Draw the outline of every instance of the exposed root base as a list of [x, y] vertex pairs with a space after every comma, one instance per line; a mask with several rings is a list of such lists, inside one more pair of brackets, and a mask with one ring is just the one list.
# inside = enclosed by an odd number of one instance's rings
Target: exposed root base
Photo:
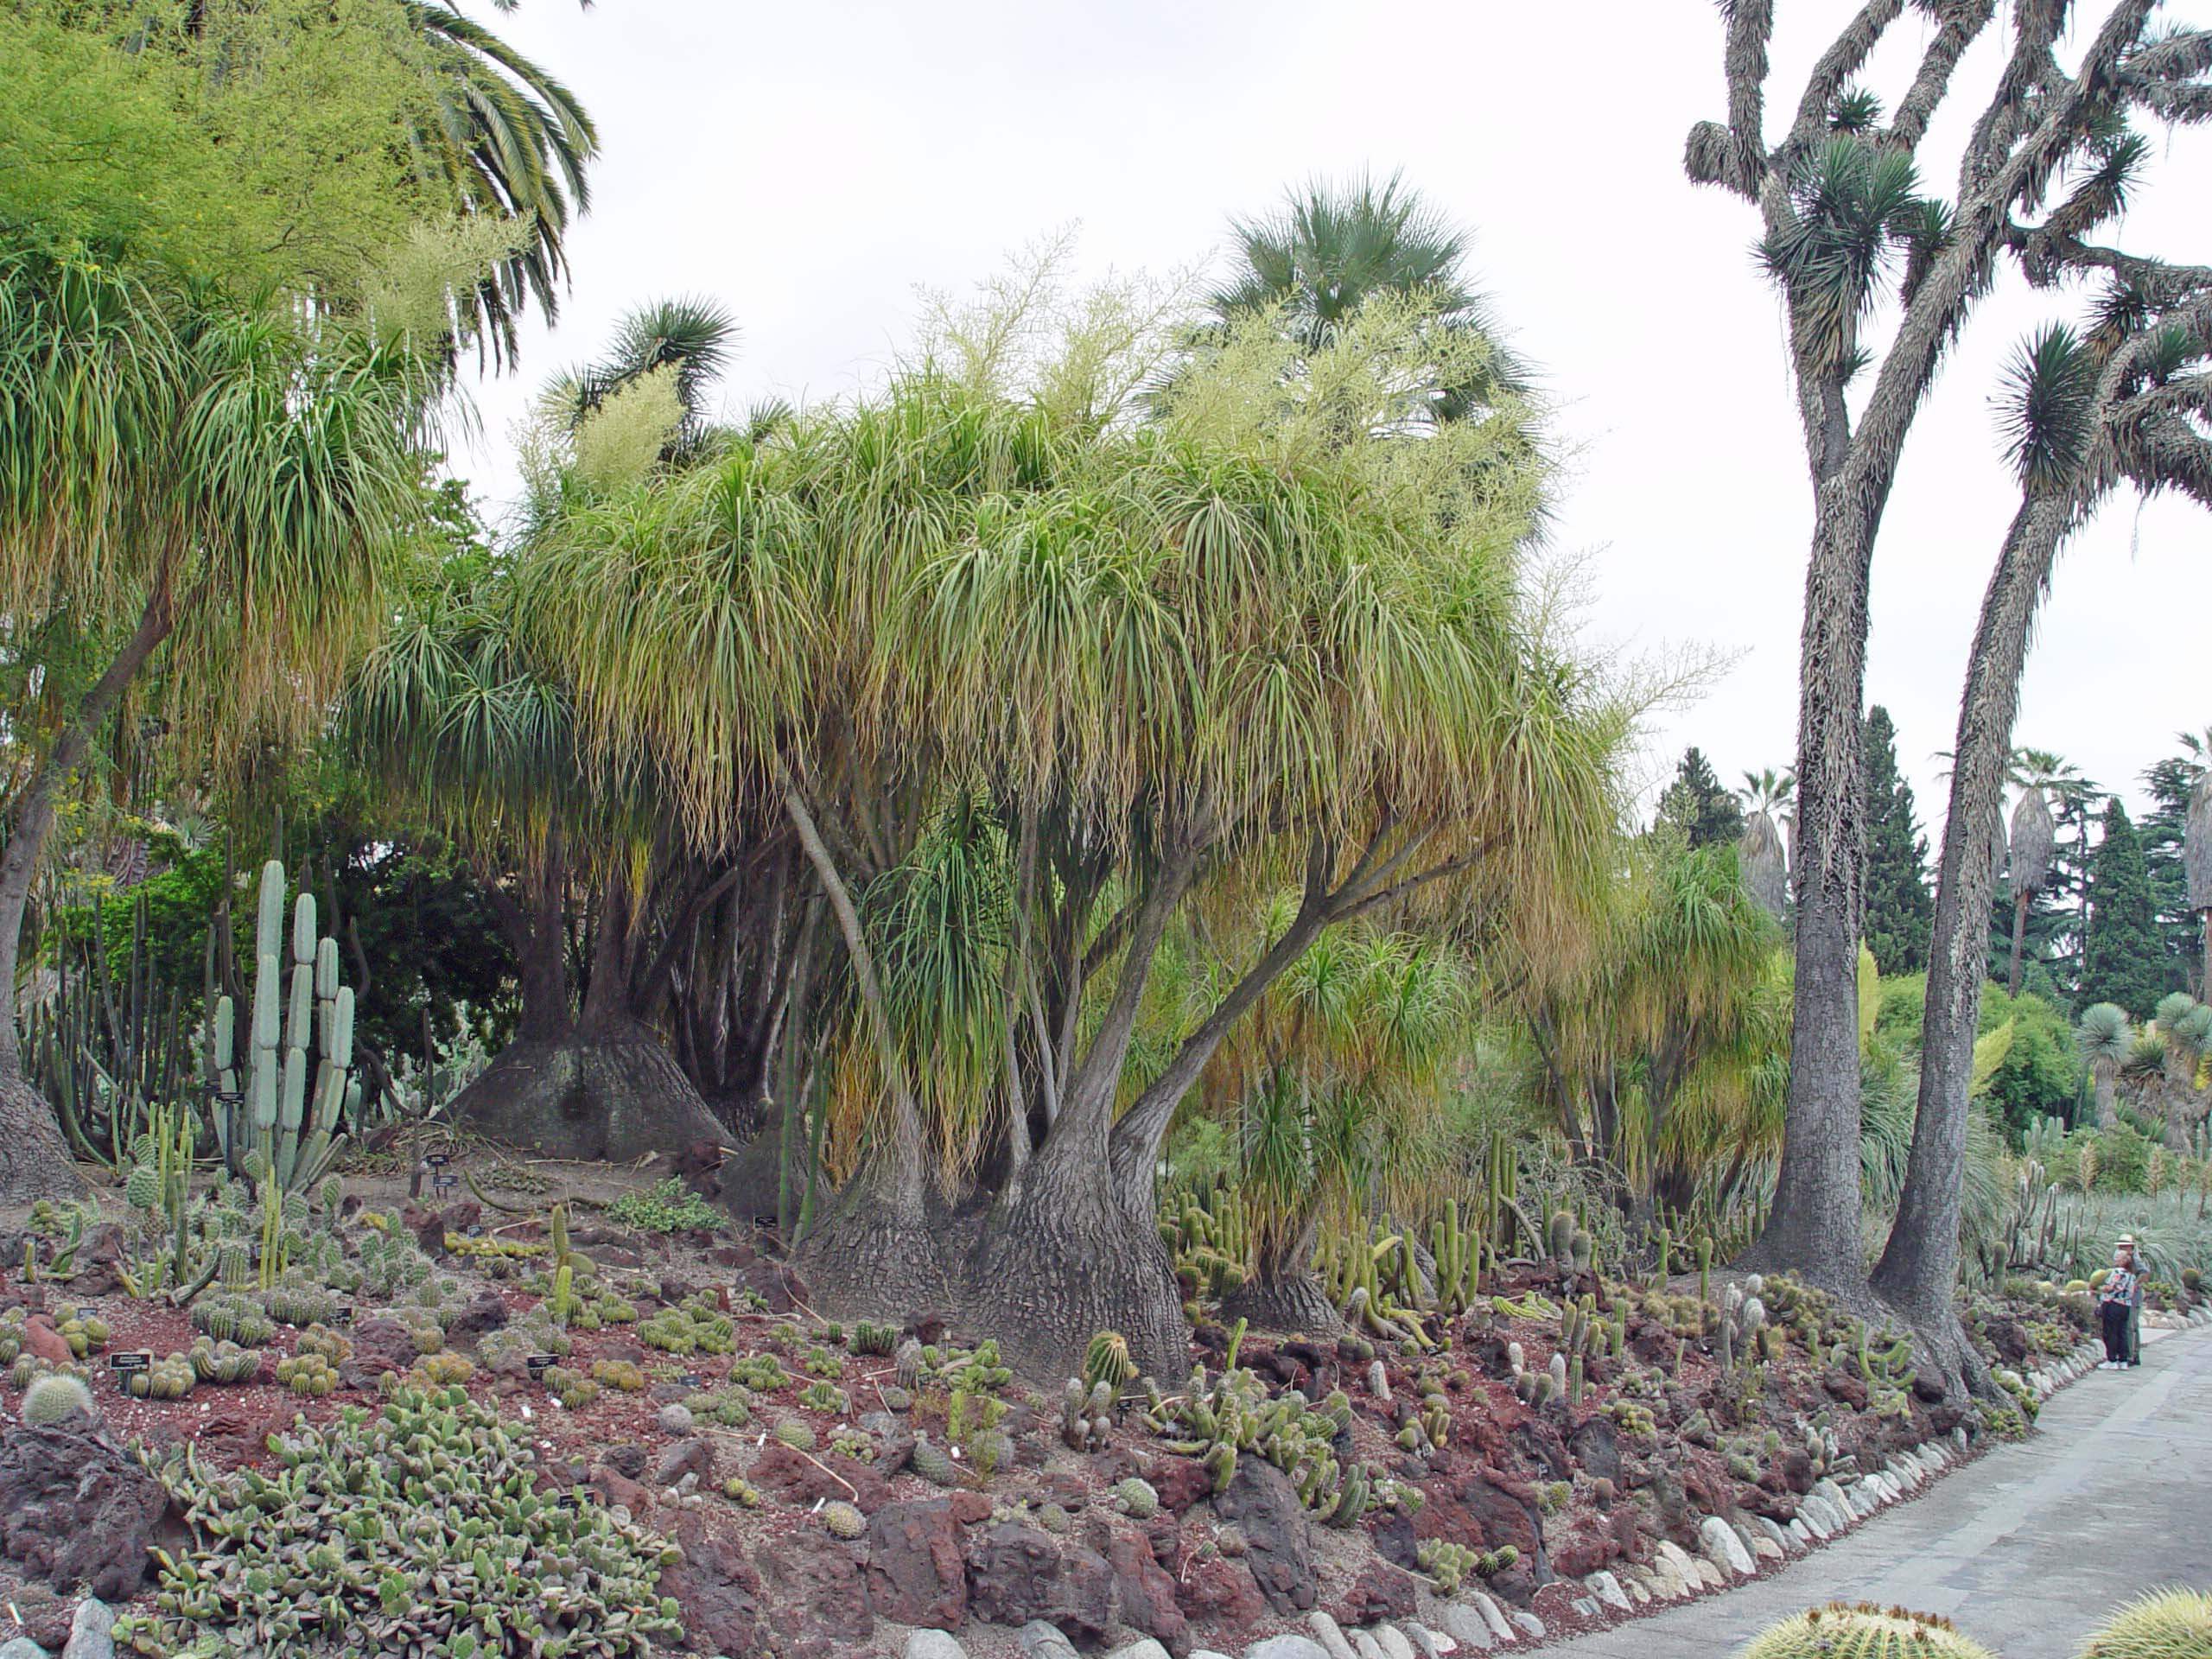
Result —
[[1339, 1310], [1332, 1303], [1318, 1280], [1307, 1273], [1274, 1280], [1255, 1278], [1224, 1300], [1222, 1313], [1225, 1319], [1247, 1319], [1254, 1328], [1274, 1332], [1296, 1333], [1334, 1338], [1347, 1329]]
[[0, 1073], [0, 1204], [29, 1204], [41, 1198], [60, 1200], [77, 1198], [86, 1190], [85, 1179], [71, 1157], [48, 1102], [20, 1072]]
[[556, 1042], [519, 1041], [512, 1045], [454, 1101], [454, 1117], [493, 1139], [550, 1157], [579, 1160], [632, 1161], [652, 1153], [676, 1153], [698, 1141], [723, 1141], [727, 1134], [661, 1045], [647, 1033], [594, 1041], [574, 1036]]
[[902, 1325], [929, 1315], [944, 1316], [957, 1308], [946, 1259], [947, 1230], [930, 1219], [906, 1219], [873, 1191], [848, 1189], [827, 1219], [804, 1241], [793, 1261], [817, 1312], [893, 1320]]

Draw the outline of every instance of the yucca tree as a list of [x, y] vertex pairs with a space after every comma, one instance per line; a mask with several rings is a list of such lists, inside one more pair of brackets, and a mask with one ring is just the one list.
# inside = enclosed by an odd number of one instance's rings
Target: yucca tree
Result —
[[[2115, 213], [2147, 147], [2107, 124], [2076, 188], [2028, 239], [2028, 272], [2041, 284], [2088, 274], [2101, 286], [2085, 327], [2050, 325], [2024, 343], [2012, 364], [2000, 412], [2022, 496], [1989, 582], [1966, 671], [1938, 887], [1937, 918], [1923, 1016], [1921, 1080], [1910, 1171], [1874, 1283], [1963, 1371], [1973, 1368], [1953, 1313], [1964, 1147], [1994, 872], [1989, 830], [1997, 819], [2030, 637], [2060, 550], [2106, 499], [2126, 486], [2149, 495], [2171, 490], [2212, 506], [2212, 448], [2202, 423], [2212, 404], [2212, 271], [2120, 252], [2082, 241], [2088, 227]], [[2025, 752], [2031, 793], [2082, 785], [2056, 757]], [[2025, 893], [2037, 873], [2016, 836], [2014, 893]], [[2212, 62], [2212, 36], [2197, 36], [2201, 59]]]
[[1758, 772], [1745, 772], [1743, 786], [1736, 791], [1745, 808], [1745, 831], [1736, 845], [1745, 884], [1759, 904], [1777, 920], [1783, 919], [1788, 911], [1790, 875], [1785, 827], [1796, 796], [1794, 774], [1769, 768]]
[[2116, 1124], [2115, 1095], [2120, 1071], [2133, 1049], [2136, 1033], [2126, 1011], [2112, 1002], [2101, 1002], [2083, 1010], [2076, 1028], [2076, 1046], [2091, 1071], [2094, 1086], [2097, 1128], [2109, 1129]]
[[2201, 962], [2203, 969], [2202, 997], [2212, 1002], [2212, 728], [2200, 737], [2190, 733], [2181, 737], [2196, 763], [2196, 778], [2188, 798], [2183, 853], [2188, 906], [2199, 917], [2204, 936]]
[[348, 659], [377, 629], [394, 550], [419, 518], [435, 378], [415, 358], [284, 306], [249, 309], [155, 296], [107, 264], [73, 257], [16, 253], [0, 259], [0, 611], [24, 620], [59, 614], [118, 642], [111, 658], [58, 728], [13, 807], [0, 874], [0, 1192], [15, 1198], [74, 1186], [46, 1107], [23, 1079], [13, 993], [24, 909], [56, 810], [124, 696], [160, 652], [171, 741], [204, 742], [313, 726]]
[[[2108, 218], [2113, 190], [2095, 175], [2116, 118], [2136, 107], [2186, 122], [2212, 111], [2195, 35], [2157, 29], [2158, 0], [2115, 0], [2063, 67], [2057, 52], [2077, 9], [2063, 3], [2010, 9], [2011, 49], [1978, 116], [1951, 129], [1966, 133], [1954, 199], [1930, 194], [1920, 153], [1973, 46], [1998, 25], [1996, 0], [1929, 6], [1918, 63], [1891, 106], [1859, 80], [1908, 8], [1899, 3], [1865, 6], [1838, 32], [1770, 131], [1768, 113], [1775, 7], [1763, 0], [1727, 0], [1723, 7], [1726, 117], [1692, 129], [1683, 158], [1691, 179], [1729, 190], [1759, 213], [1762, 257], [1780, 292], [1815, 512], [1801, 633], [1797, 777], [1795, 1004], [1787, 1139], [1770, 1224], [1745, 1264], [1795, 1268], [1849, 1295], [1861, 1289], [1856, 967], [1862, 920], [1865, 670], [1873, 550], [1907, 440], [1942, 360], [2008, 252], [2027, 267], [2037, 253], [2018, 233], [2023, 219], [2075, 232]], [[1897, 308], [1885, 342], [1869, 337], [1894, 276]], [[2078, 162], [2088, 176], [2054, 203], [2052, 196]], [[1979, 810], [1967, 817], [1986, 842], [1992, 825]]]
[[[1504, 470], [1470, 466], [1499, 438], [1483, 421], [1446, 423], [1418, 444], [1389, 435], [1408, 356], [1435, 350], [1424, 308], [1370, 304], [1315, 354], [1260, 320], [1236, 327], [1139, 422], [1131, 398], [1160, 378], [1129, 355], [1155, 347], [1103, 300], [1071, 309], [1088, 321], [1015, 371], [961, 344], [1007, 333], [997, 322], [948, 337], [873, 399], [799, 417], [775, 437], [568, 517], [529, 563], [544, 643], [574, 680], [584, 724], [649, 745], [696, 838], [726, 836], [735, 804], [765, 792], [782, 807], [836, 925], [852, 996], [841, 1063], [874, 1072], [865, 1140], [833, 1154], [855, 1172], [804, 1255], [817, 1294], [864, 1310], [953, 1305], [971, 1312], [1027, 1367], [1056, 1376], [1096, 1329], [1122, 1330], [1147, 1367], [1180, 1365], [1185, 1331], [1153, 1211], [1159, 1151], [1176, 1110], [1241, 1020], [1329, 927], [1433, 906], [1541, 933], [1588, 882], [1616, 810], [1605, 767], [1621, 728], [1604, 692], [1516, 618], [1510, 551], [1541, 491]], [[931, 1079], [917, 1075], [896, 938], [877, 924], [870, 889], [909, 868], [953, 791], [977, 788], [996, 806], [1011, 917], [991, 926], [1008, 994], [995, 1001], [1009, 1151], [973, 1250], [950, 1248]], [[1181, 918], [1229, 887], [1298, 895], [1279, 934], [1236, 963], [1181, 1032], [1131, 1075], [1149, 981]], [[1322, 407], [1281, 397], [1287, 378], [1332, 386]]]
[[2012, 814], [2007, 833], [2008, 873], [2013, 910], [2007, 982], [2008, 995], [2018, 995], [2022, 971], [2023, 944], [2030, 906], [2050, 878], [2056, 846], [2056, 825], [2041, 788], [2031, 785], [2021, 789]]
[[2164, 1043], [2164, 1144], [2170, 1151], [2184, 1154], [2190, 1150], [2193, 1129], [2212, 1111], [2212, 1090], [2198, 1088], [2196, 1079], [2203, 1058], [2212, 1052], [2212, 1005], [2202, 1004], [2184, 992], [2175, 992], [2162, 999], [2155, 1013], [2155, 1029]]

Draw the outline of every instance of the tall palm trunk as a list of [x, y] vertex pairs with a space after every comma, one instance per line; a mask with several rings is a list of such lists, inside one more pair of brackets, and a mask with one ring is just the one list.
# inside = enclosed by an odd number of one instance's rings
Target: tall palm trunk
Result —
[[2007, 995], [2018, 997], [2021, 981], [2024, 933], [2031, 894], [2023, 889], [2014, 895], [2012, 924], [2011, 934], [2007, 981]]
[[165, 566], [131, 635], [97, 682], [84, 696], [24, 791], [0, 858], [0, 1202], [21, 1203], [43, 1197], [74, 1196], [83, 1187], [48, 1104], [23, 1072], [16, 989], [22, 925], [33, 881], [54, 820], [58, 796], [70, 776], [83, 763], [97, 732], [117, 706], [128, 685], [175, 626], [175, 607]]
[[[1997, 821], [2032, 620], [2070, 518], [2068, 501], [2032, 496], [2016, 514], [1988, 587], [1969, 658], [1956, 736], [1950, 798], [1938, 871], [1936, 904], [1925, 1000], [1918, 1107], [1904, 1186], [1889, 1240], [1874, 1275], [1874, 1287], [1934, 1342], [1941, 1357], [1955, 1369], [1967, 1365], [1952, 1301], [1959, 1265], [1962, 1175], [1974, 1046], [1986, 965], [1986, 925], [1996, 874], [1993, 827]], [[2015, 857], [2015, 880], [2023, 899], [2031, 889]]]

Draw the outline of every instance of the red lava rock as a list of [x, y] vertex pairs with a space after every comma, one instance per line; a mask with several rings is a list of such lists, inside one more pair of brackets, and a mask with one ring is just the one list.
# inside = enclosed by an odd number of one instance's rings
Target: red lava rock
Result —
[[687, 1474], [694, 1474], [702, 1484], [711, 1482], [715, 1471], [715, 1452], [712, 1442], [702, 1436], [676, 1442], [663, 1451], [653, 1466], [652, 1485], [664, 1489], [674, 1486]]
[[504, 1326], [508, 1322], [510, 1313], [506, 1301], [496, 1288], [487, 1285], [478, 1289], [451, 1318], [445, 1327], [451, 1336], [480, 1335]]
[[105, 1601], [124, 1600], [136, 1592], [151, 1565], [147, 1551], [165, 1527], [170, 1503], [161, 1484], [112, 1442], [85, 1425], [79, 1414], [60, 1423], [9, 1429], [0, 1439], [0, 1552], [58, 1590], [83, 1588]]
[[1268, 1610], [1252, 1575], [1243, 1561], [1218, 1556], [1193, 1561], [1182, 1574], [1182, 1602], [1189, 1616], [1207, 1626], [1233, 1630], [1250, 1630], [1267, 1616]]
[[1256, 1585], [1273, 1611], [1281, 1615], [1313, 1608], [1318, 1592], [1308, 1524], [1296, 1491], [1281, 1471], [1256, 1458], [1241, 1458], [1228, 1487], [1213, 1502], [1217, 1516], [1237, 1524], [1248, 1542], [1247, 1565]]
[[33, 1314], [26, 1322], [24, 1345], [34, 1356], [54, 1363], [66, 1365], [74, 1363], [75, 1357], [67, 1341], [60, 1337], [49, 1319], [45, 1314]]
[[687, 1635], [716, 1651], [741, 1655], [760, 1650], [762, 1581], [735, 1542], [712, 1529], [696, 1516], [687, 1515], [678, 1522], [672, 1535], [685, 1554], [681, 1564], [664, 1571], [658, 1588], [677, 1600]]
[[994, 1506], [988, 1497], [982, 1492], [963, 1489], [951, 1493], [945, 1501], [955, 1521], [962, 1526], [973, 1526], [990, 1518]]
[[1609, 1528], [1593, 1516], [1576, 1526], [1568, 1535], [1551, 1546], [1548, 1555], [1552, 1569], [1564, 1577], [1580, 1580], [1606, 1567], [1620, 1554], [1620, 1546]]
[[629, 1509], [633, 1516], [641, 1515], [651, 1503], [651, 1494], [643, 1485], [606, 1464], [601, 1464], [592, 1468], [589, 1483], [607, 1503], [622, 1505]]
[[1114, 1571], [1122, 1622], [1143, 1634], [1154, 1637], [1178, 1654], [1187, 1650], [1190, 1637], [1189, 1620], [1178, 1603], [1176, 1581], [1162, 1570], [1148, 1539], [1133, 1529], [1119, 1529], [1109, 1539], [1104, 1555]]
[[968, 1605], [966, 1567], [962, 1551], [961, 1524], [950, 1499], [893, 1503], [881, 1510], [870, 1520], [866, 1579], [870, 1605], [878, 1617], [899, 1624], [957, 1631], [965, 1617]]
[[1840, 1368], [1831, 1367], [1821, 1373], [1821, 1382], [1827, 1393], [1855, 1411], [1863, 1411], [1867, 1408], [1869, 1395], [1866, 1382], [1855, 1375]]
[[811, 1505], [814, 1502], [845, 1497], [844, 1490], [817, 1464], [772, 1438], [762, 1447], [747, 1478], [764, 1493], [798, 1508]]
[[1377, 1558], [1363, 1567], [1332, 1611], [1340, 1624], [1349, 1627], [1363, 1626], [1385, 1619], [1411, 1617], [1416, 1605], [1416, 1580], [1407, 1572]]
[[770, 1605], [772, 1626], [811, 1637], [864, 1641], [873, 1633], [873, 1619], [862, 1572], [854, 1551], [823, 1532], [809, 1527], [782, 1535], [759, 1554], [757, 1564]]
[[1211, 1481], [1203, 1465], [1195, 1459], [1176, 1457], [1164, 1457], [1154, 1459], [1150, 1479], [1164, 1508], [1179, 1518], [1211, 1495]]
[[1096, 1551], [1077, 1544], [1063, 1554], [1057, 1541], [1038, 1529], [1005, 1522], [972, 1538], [969, 1560], [970, 1607], [977, 1617], [988, 1622], [1017, 1627], [1036, 1618], [1054, 1624], [1077, 1643], [1087, 1645], [1102, 1639], [1113, 1623], [1115, 1576], [1111, 1565]]
[[1573, 1603], [1586, 1594], [1579, 1585], [1571, 1585], [1562, 1580], [1547, 1584], [1535, 1592], [1529, 1601], [1529, 1608], [1544, 1624], [1548, 1631], [1574, 1628], [1586, 1622], [1573, 1608]]
[[[420, 1358], [410, 1332], [396, 1319], [380, 1316], [360, 1320], [353, 1330], [351, 1356], [340, 1365], [340, 1382], [349, 1388], [372, 1388], [384, 1373], [406, 1371]], [[518, 1370], [522, 1363], [518, 1357], [513, 1363]]]

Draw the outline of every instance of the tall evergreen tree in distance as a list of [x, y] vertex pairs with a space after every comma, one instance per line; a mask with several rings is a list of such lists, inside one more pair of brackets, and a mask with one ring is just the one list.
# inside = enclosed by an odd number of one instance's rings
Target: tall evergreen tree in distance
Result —
[[1897, 766], [1893, 721], [1884, 706], [1872, 706], [1864, 725], [1863, 749], [1866, 775], [1867, 836], [1864, 937], [1882, 973], [1891, 976], [1925, 969], [1934, 911], [1926, 872], [1927, 841], [1916, 820], [1913, 792]]
[[2086, 967], [2080, 990], [2084, 1001], [2113, 1002], [2139, 1019], [2147, 1018], [2162, 997], [2178, 988], [2178, 976], [2159, 927], [2147, 868], [2138, 834], [2117, 798], [2107, 802], [2102, 818], [2103, 835], [2090, 867]]
[[2184, 985], [2202, 982], [2204, 935], [2196, 907], [2192, 905], [2187, 866], [2189, 816], [2192, 796], [2204, 767], [2187, 753], [2159, 760], [2142, 775], [2155, 807], [2139, 828], [2157, 914], [2169, 950], [2183, 972]]
[[1702, 752], [1694, 745], [1685, 751], [1674, 779], [1659, 799], [1657, 823], [1681, 830], [1691, 849], [1718, 844], [1733, 844], [1745, 831], [1741, 808], [1734, 794], [1723, 787]]

